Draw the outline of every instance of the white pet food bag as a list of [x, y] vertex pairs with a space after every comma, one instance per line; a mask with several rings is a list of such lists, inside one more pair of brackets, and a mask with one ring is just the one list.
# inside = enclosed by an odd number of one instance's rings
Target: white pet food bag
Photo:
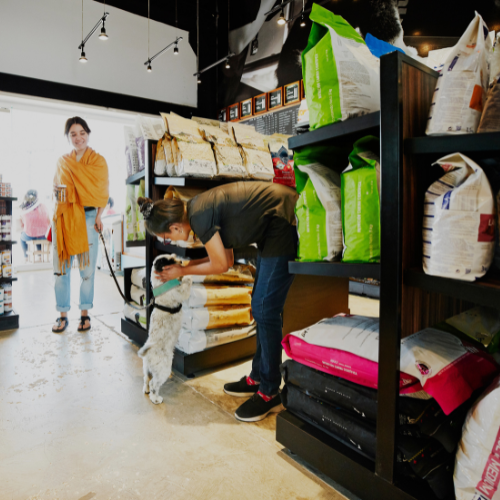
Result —
[[468, 413], [463, 429], [462, 437], [456, 457], [454, 479], [456, 500], [500, 500], [499, 482], [500, 476], [500, 379], [498, 376], [489, 387], [481, 396]]
[[475, 17], [452, 51], [448, 54], [442, 71], [438, 77], [430, 111], [426, 132], [427, 135], [457, 134], [476, 133], [483, 108], [489, 80], [489, 62], [492, 48], [488, 30], [480, 15], [476, 12]]
[[156, 153], [156, 158], [154, 167], [154, 171], [155, 175], [160, 176], [165, 176], [167, 172], [167, 163], [166, 159], [165, 150], [163, 146], [163, 141], [164, 140], [160, 139], [157, 144]]
[[423, 230], [423, 269], [426, 274], [470, 281], [483, 276], [488, 270], [493, 260], [495, 233], [495, 210], [493, 194], [488, 180], [482, 169], [469, 158], [459, 153], [455, 153], [439, 159], [434, 165], [441, 165], [446, 174], [430, 186], [425, 194]]

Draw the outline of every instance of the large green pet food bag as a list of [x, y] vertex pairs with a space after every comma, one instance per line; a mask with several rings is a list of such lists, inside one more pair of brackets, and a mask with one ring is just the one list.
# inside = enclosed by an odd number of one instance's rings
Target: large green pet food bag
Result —
[[295, 210], [299, 240], [298, 255], [298, 261], [308, 261], [339, 260], [342, 252], [342, 233], [340, 187], [340, 177], [339, 172], [347, 165], [347, 154], [342, 148], [313, 146], [304, 148], [294, 153], [294, 165], [297, 188], [299, 195]]
[[355, 142], [353, 151], [349, 156], [350, 163], [348, 167], [341, 175], [342, 218], [343, 238], [344, 245], [342, 261], [350, 263], [369, 263], [380, 262], [380, 171], [379, 152], [380, 146], [378, 137], [368, 136]]
[[302, 54], [303, 77], [310, 120], [310, 129], [313, 130], [335, 122], [370, 113], [380, 109], [380, 63], [378, 58], [372, 55], [361, 36], [340, 16], [336, 15], [317, 4], [313, 4], [310, 18], [313, 22], [307, 45]]

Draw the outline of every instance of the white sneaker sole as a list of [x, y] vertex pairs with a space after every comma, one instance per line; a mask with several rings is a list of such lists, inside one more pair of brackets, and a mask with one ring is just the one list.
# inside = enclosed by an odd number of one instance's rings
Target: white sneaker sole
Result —
[[285, 409], [281, 403], [280, 404], [276, 406], [271, 409], [266, 413], [265, 414], [253, 417], [245, 418], [243, 418], [239, 417], [235, 412], [235, 418], [240, 421], [245, 422], [256, 422], [260, 421], [264, 419], [271, 413], [278, 413], [284, 410]]
[[232, 392], [225, 389], [224, 388], [224, 392], [227, 394], [231, 396], [238, 397], [250, 397], [254, 395], [256, 393], [254, 392], [243, 393], [241, 392]]

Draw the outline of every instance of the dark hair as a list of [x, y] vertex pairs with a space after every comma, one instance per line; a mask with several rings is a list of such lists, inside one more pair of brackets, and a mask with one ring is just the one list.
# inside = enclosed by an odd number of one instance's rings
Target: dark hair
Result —
[[71, 126], [75, 124], [80, 124], [87, 134], [88, 134], [92, 133], [86, 121], [80, 117], [76, 116], [74, 117], [70, 118], [66, 121], [64, 134], [67, 138], [68, 137], [70, 130]]
[[366, 0], [362, 3], [366, 4], [364, 16], [360, 16], [358, 24], [361, 31], [364, 37], [368, 33], [381, 40], [391, 43], [398, 37], [401, 31], [401, 24], [399, 18], [398, 9], [396, 0]]
[[109, 197], [108, 202], [108, 203], [110, 206], [111, 209], [114, 205], [114, 201], [112, 197]]
[[161, 200], [154, 202], [148, 198], [139, 197], [137, 201], [141, 212], [144, 216], [145, 226], [148, 232], [156, 235], [162, 233], [166, 233], [170, 232], [170, 226], [175, 223], [181, 223], [186, 221], [185, 205], [183, 201], [176, 199]]

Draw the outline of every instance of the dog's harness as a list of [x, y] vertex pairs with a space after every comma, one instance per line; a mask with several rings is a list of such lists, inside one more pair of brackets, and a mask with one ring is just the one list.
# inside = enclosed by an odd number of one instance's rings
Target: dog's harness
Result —
[[181, 311], [182, 307], [182, 304], [174, 308], [170, 308], [168, 307], [162, 306], [154, 302], [153, 305], [153, 307], [157, 308], [162, 311], [172, 314], [175, 314]]

